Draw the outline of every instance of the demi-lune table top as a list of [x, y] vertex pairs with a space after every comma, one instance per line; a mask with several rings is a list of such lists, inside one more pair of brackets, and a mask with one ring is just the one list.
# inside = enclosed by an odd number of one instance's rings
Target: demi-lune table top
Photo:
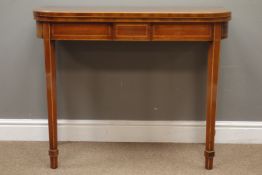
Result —
[[230, 20], [231, 16], [231, 12], [223, 8], [219, 7], [98, 7], [53, 7], [45, 7], [39, 8], [34, 10], [34, 16], [37, 21], [55, 21], [59, 20], [73, 21], [85, 21], [89, 19], [104, 19], [108, 21], [113, 21], [117, 19], [136, 19], [140, 18], [145, 20], [148, 19], [160, 19], [164, 20], [173, 19], [172, 22], [176, 19], [179, 21], [185, 20], [191, 22], [202, 22], [200, 21], [207, 22], [225, 22]]

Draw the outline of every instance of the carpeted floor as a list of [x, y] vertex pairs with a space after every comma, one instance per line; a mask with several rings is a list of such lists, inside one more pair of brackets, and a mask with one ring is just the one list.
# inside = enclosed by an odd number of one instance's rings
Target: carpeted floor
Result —
[[210, 175], [262, 175], [262, 145], [216, 145], [216, 153], [214, 170], [209, 171], [204, 169], [204, 159], [203, 154], [204, 148], [204, 144], [182, 144], [160, 143], [100, 143], [78, 142], [65, 142], [59, 143], [60, 154], [59, 159], [59, 168], [55, 170], [49, 169], [49, 159], [47, 154], [48, 146], [48, 142], [0, 142], [0, 175], [90, 175]]

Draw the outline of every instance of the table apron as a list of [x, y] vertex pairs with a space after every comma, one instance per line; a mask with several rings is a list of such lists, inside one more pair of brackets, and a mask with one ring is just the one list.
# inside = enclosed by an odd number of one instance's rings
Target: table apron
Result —
[[[213, 33], [214, 23], [132, 23], [128, 22], [124, 23], [100, 23], [90, 22], [86, 23], [72, 22], [58, 22], [56, 23], [50, 23], [51, 29], [51, 34], [50, 36], [52, 40], [97, 40], [120, 41], [212, 41], [213, 37]], [[37, 22], [37, 36], [43, 39], [43, 22]], [[223, 22], [222, 24], [222, 30], [221, 39], [227, 37], [227, 23]]]

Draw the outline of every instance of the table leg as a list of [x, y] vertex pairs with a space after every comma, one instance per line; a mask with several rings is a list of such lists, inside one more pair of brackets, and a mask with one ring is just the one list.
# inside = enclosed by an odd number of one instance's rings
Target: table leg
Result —
[[206, 129], [206, 139], [205, 160], [205, 168], [211, 170], [213, 167], [213, 159], [215, 155], [214, 146], [215, 129], [216, 113], [216, 99], [217, 95], [218, 75], [219, 62], [220, 52], [221, 30], [221, 24], [216, 24], [214, 25], [213, 36], [213, 41], [209, 43], [208, 56], [208, 79], [207, 100], [207, 108]]
[[52, 41], [50, 35], [51, 37], [51, 29], [50, 24], [44, 24], [44, 37], [45, 59], [46, 81], [47, 92], [48, 110], [48, 116], [49, 138], [49, 145], [50, 167], [54, 169], [58, 167], [58, 158], [57, 139], [57, 114], [56, 93], [56, 70], [55, 49], [55, 41]]

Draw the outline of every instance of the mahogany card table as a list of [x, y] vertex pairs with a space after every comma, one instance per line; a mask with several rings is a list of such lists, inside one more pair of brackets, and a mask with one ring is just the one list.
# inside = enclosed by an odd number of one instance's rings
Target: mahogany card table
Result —
[[217, 90], [221, 38], [222, 39], [226, 38], [228, 33], [228, 22], [231, 17], [231, 12], [221, 8], [179, 8], [175, 7], [163, 8], [123, 8], [119, 9], [105, 8], [71, 7], [47, 7], [34, 10], [34, 19], [36, 20], [37, 32], [37, 36], [43, 39], [44, 43], [45, 59], [46, 82], [48, 106], [49, 145], [50, 144], [49, 154], [50, 158], [50, 166], [54, 169], [58, 167], [57, 127], [57, 108], [56, 85], [56, 69], [55, 46], [55, 41], [64, 40], [84, 40], [115, 41], [142, 41], [146, 42], [167, 41], [174, 42], [185, 41], [208, 42], [208, 67], [207, 90], [207, 96], [206, 137], [206, 147], [204, 152], [205, 160], [205, 169], [213, 169], [213, 159], [215, 155], [214, 146]]

